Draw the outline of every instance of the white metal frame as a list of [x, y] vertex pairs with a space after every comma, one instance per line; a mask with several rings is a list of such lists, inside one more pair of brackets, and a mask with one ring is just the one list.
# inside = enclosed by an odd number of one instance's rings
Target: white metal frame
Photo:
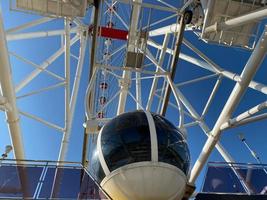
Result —
[[[159, 28], [160, 23], [178, 17], [185, 8], [178, 9], [174, 7], [167, 1], [156, 1], [162, 4], [149, 4], [142, 0], [136, 1], [120, 0], [115, 3], [128, 6], [129, 11], [134, 13], [132, 19], [127, 19], [120, 13], [115, 11], [114, 15], [125, 29], [129, 29], [129, 43], [118, 46], [110, 53], [110, 57], [123, 57], [127, 51], [136, 51], [144, 53], [147, 64], [142, 68], [138, 69], [115, 65], [111, 63], [102, 66], [103, 58], [96, 59], [93, 68], [93, 74], [87, 89], [85, 103], [87, 120], [95, 120], [103, 126], [110, 118], [127, 111], [127, 101], [132, 100], [136, 103], [134, 108], [157, 112], [162, 105], [163, 95], [167, 87], [171, 87], [173, 98], [168, 105], [177, 110], [177, 126], [185, 132], [188, 127], [199, 126], [208, 138], [201, 154], [194, 166], [188, 183], [194, 185], [210, 154], [216, 147], [226, 162], [234, 163], [234, 159], [222, 145], [219, 140], [222, 132], [227, 129], [267, 118], [267, 113], [257, 114], [266, 108], [266, 101], [236, 116], [231, 116], [246, 89], [250, 88], [264, 95], [267, 95], [267, 86], [252, 79], [267, 51], [266, 37], [267, 33], [266, 28], [261, 37], [241, 75], [234, 73], [219, 66], [189, 41], [184, 39], [183, 44], [199, 57], [180, 53], [179, 58], [202, 69], [207, 71], [211, 74], [177, 83], [170, 79], [169, 62], [173, 57], [175, 39], [174, 35], [178, 27], [172, 24]], [[43, 124], [63, 134], [58, 160], [62, 161], [66, 159], [68, 147], [72, 130], [72, 125], [84, 62], [88, 38], [91, 36], [87, 34], [88, 26], [78, 19], [66, 19], [64, 28], [55, 30], [19, 33], [40, 24], [58, 20], [45, 17], [10, 29], [5, 31], [2, 18], [0, 15], [0, 61], [5, 64], [0, 65], [0, 79], [1, 85], [0, 110], [6, 112], [8, 126], [16, 158], [23, 159], [24, 155], [22, 140], [22, 133], [19, 122], [20, 116], [25, 116]], [[66, 96], [61, 100], [65, 102], [64, 126], [62, 127], [18, 108], [16, 100], [48, 91], [63, 86]], [[53, 37], [58, 37], [60, 41], [64, 36], [64, 44], [48, 58], [39, 65], [19, 55], [15, 52], [8, 52], [7, 42], [16, 42], [22, 40], [30, 40], [34, 38]], [[88, 103], [89, 93], [93, 94], [98, 101], [95, 91], [98, 84], [97, 74], [103, 71], [117, 81], [117, 89], [101, 109], [105, 109], [116, 105], [116, 113], [103, 119], [96, 119], [99, 109], [90, 110]], [[213, 129], [207, 126], [206, 117], [219, 89], [223, 84], [225, 78], [234, 81], [236, 85]], [[217, 79], [201, 113], [197, 112], [194, 105], [186, 98], [181, 89], [181, 87], [213, 79]], [[146, 50], [140, 49], [136, 42], [136, 31], [139, 27], [138, 23], [143, 9], [159, 10], [169, 12], [169, 16], [150, 23], [142, 28], [150, 28], [149, 31]], [[35, 68], [30, 74], [17, 85], [13, 85], [9, 56], [13, 56]], [[46, 73], [60, 82], [25, 94], [21, 94], [16, 97], [16, 93], [21, 92], [24, 87], [31, 83], [40, 73]], [[266, 8], [225, 22], [218, 27], [222, 30], [248, 22], [247, 16], [257, 19], [266, 16]], [[47, 69], [51, 64], [63, 54], [65, 55], [65, 76], [62, 77]], [[78, 61], [75, 75], [70, 74], [70, 61], [73, 57]], [[71, 52], [71, 48], [77, 41], [81, 42], [79, 55], [75, 55]], [[143, 81], [151, 80], [149, 94], [145, 94]], [[70, 88], [70, 76], [75, 76], [73, 88]], [[113, 5], [114, 1], [108, 0], [103, 5]], [[191, 118], [192, 122], [185, 122], [185, 116]], [[72, 29], [69, 25], [70, 20], [76, 25]], [[244, 188], [250, 193], [249, 187], [243, 183]], [[157, 37], [161, 37], [161, 43], [158, 42]], [[191, 27], [187, 27], [187, 31], [192, 31]], [[106, 13], [102, 10], [101, 18]], [[103, 25], [101, 20], [97, 26]], [[101, 38], [95, 42], [101, 42]], [[188, 0], [188, 4], [193, 2]]]

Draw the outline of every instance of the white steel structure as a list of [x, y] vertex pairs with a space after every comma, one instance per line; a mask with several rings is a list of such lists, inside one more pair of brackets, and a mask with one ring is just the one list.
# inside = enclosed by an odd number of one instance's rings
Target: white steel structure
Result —
[[[84, 141], [79, 143], [79, 148], [83, 147], [82, 163], [87, 166], [87, 160], [90, 153], [90, 145], [94, 143], [101, 127], [114, 116], [132, 110], [140, 109], [163, 114], [183, 130], [189, 141], [194, 138], [193, 128], [198, 126], [207, 137], [197, 148], [199, 156], [192, 164], [192, 170], [188, 179], [188, 188], [194, 186], [210, 155], [216, 148], [225, 161], [229, 163], [235, 162], [230, 150], [221, 144], [220, 139], [224, 131], [243, 125], [247, 125], [267, 118], [266, 107], [267, 83], [266, 79], [255, 80], [254, 76], [259, 68], [266, 73], [266, 65], [260, 65], [264, 61], [267, 48], [267, 30], [264, 19], [267, 15], [267, 8], [264, 1], [252, 0], [248, 1], [236, 0], [192, 0], [186, 1], [160, 0], [151, 1], [139, 0], [66, 1], [62, 0], [53, 1], [46, 0], [46, 7], [40, 4], [41, 1], [11, 0], [10, 8], [18, 17], [28, 15], [41, 15], [24, 23], [7, 29], [5, 25], [9, 19], [4, 17], [6, 11], [2, 10], [0, 14], [0, 111], [6, 115], [6, 122], [14, 152], [14, 157], [18, 159], [31, 159], [27, 153], [27, 146], [23, 145], [23, 136], [37, 141], [39, 136], [26, 134], [21, 126], [21, 119], [28, 118], [32, 120], [26, 124], [30, 126], [36, 122], [52, 129], [58, 141], [58, 152], [54, 152], [59, 161], [66, 161], [69, 144], [75, 136], [84, 137]], [[243, 52], [248, 58], [241, 73], [232, 66], [219, 65], [226, 59], [241, 59], [226, 55], [221, 55], [222, 59], [218, 60], [209, 57], [204, 49], [210, 47], [216, 52], [232, 49]], [[51, 104], [58, 119], [57, 123], [50, 121], [55, 118], [44, 115], [45, 109], [29, 107], [34, 113], [28, 112], [19, 101], [43, 94], [47, 93], [51, 100], [43, 103], [43, 108]], [[236, 109], [247, 90], [257, 93], [262, 101], [255, 105], [242, 105], [243, 111], [236, 113]], [[17, 59], [18, 61], [35, 68], [14, 83], [15, 69], [10, 59]], [[22, 43], [22, 47], [27, 50], [25, 40], [33, 46], [41, 44], [30, 56], [33, 60], [12, 50], [12, 45]], [[230, 85], [232, 81], [232, 89], [229, 96], [218, 99], [218, 93], [225, 89], [224, 85]], [[42, 41], [50, 41], [46, 38], [53, 38], [49, 48], [44, 50], [49, 56], [42, 56]], [[73, 123], [76, 115], [81, 115], [87, 119], [77, 124]], [[77, 104], [85, 107], [84, 113], [75, 113]], [[236, 172], [245, 189], [249, 194], [251, 189]], [[217, 103], [221, 109], [213, 117], [211, 113]], [[85, 133], [75, 131], [77, 126], [81, 127], [84, 121]], [[44, 82], [44, 78], [37, 79], [42, 75], [48, 77], [45, 85], [35, 82]], [[192, 12], [192, 21], [187, 18], [188, 10]], [[51, 90], [62, 94], [60, 100]], [[209, 89], [199, 89], [206, 86], [203, 82], [208, 83]], [[186, 66], [192, 70], [184, 74]], [[186, 89], [195, 85], [200, 85], [194, 89]], [[38, 56], [38, 64], [33, 61]]]

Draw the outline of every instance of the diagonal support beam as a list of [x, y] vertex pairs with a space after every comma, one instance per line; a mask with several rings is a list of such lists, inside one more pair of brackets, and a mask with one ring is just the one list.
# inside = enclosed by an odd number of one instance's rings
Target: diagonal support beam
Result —
[[266, 26], [265, 29], [255, 48], [246, 65], [240, 77], [241, 81], [237, 82], [221, 113], [203, 148], [203, 149], [191, 172], [191, 175], [189, 181], [190, 184], [194, 184], [197, 178], [214, 148], [218, 142], [222, 133], [220, 129], [222, 125], [229, 120], [231, 116], [238, 104], [244, 94], [250, 83], [256, 73], [264, 58], [267, 50], [267, 36], [266, 32], [267, 28]]
[[[62, 47], [57, 51], [45, 61], [40, 65], [38, 69], [36, 69], [23, 80], [16, 86], [15, 91], [18, 92], [22, 89], [27, 85], [42, 72], [52, 63], [59, 57], [64, 53], [65, 49], [66, 48]], [[70, 40], [70, 45], [72, 45], [77, 41], [80, 39], [78, 38], [80, 37], [76, 36]]]

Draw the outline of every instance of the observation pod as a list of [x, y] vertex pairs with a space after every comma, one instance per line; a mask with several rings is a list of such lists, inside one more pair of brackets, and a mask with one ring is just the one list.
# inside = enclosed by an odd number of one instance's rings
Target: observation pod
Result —
[[107, 123], [101, 130], [98, 137], [97, 146], [91, 160], [91, 170], [105, 191], [110, 195], [112, 199], [121, 200], [177, 200], [182, 198], [186, 185], [190, 162], [190, 156], [187, 144], [181, 131], [164, 118], [159, 115], [144, 111], [136, 111], [119, 115]]

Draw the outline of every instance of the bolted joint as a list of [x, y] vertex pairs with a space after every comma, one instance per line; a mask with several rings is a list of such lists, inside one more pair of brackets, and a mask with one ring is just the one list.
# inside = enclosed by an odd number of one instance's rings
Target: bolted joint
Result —
[[119, 82], [119, 87], [123, 90], [128, 90], [129, 89], [131, 84], [131, 80], [129, 79], [120, 79]]

